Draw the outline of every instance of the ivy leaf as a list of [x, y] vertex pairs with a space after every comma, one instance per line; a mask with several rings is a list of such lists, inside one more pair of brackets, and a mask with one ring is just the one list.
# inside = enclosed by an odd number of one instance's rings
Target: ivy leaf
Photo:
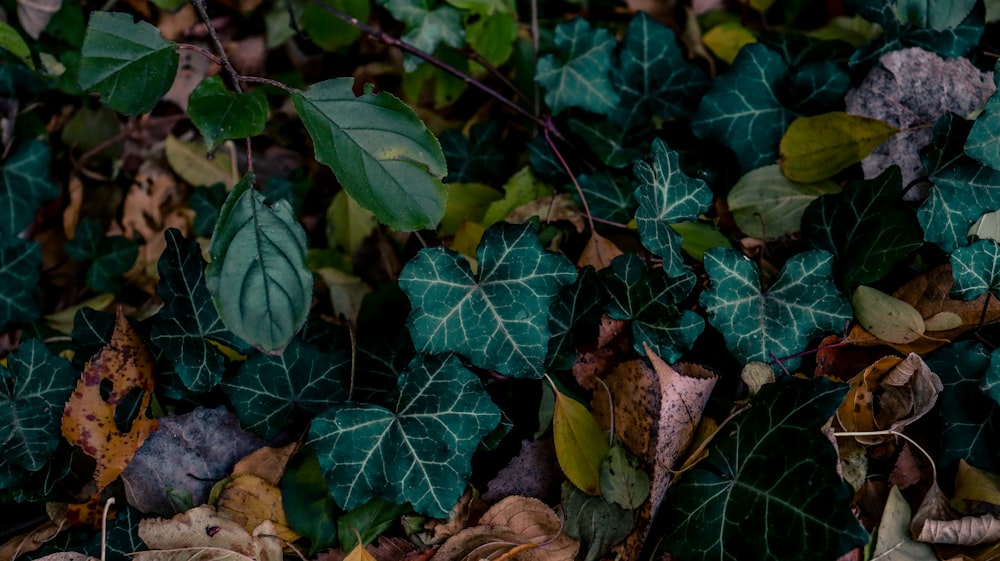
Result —
[[[774, 285], [767, 292], [761, 291], [758, 266], [737, 251], [726, 248], [714, 248], [705, 253], [705, 268], [712, 286], [702, 293], [700, 300], [706, 310], [709, 323], [721, 332], [729, 349], [741, 363], [787, 357], [803, 350], [810, 339], [826, 332], [841, 332], [853, 316], [849, 301], [837, 290], [832, 278], [832, 255], [824, 251], [812, 250], [797, 254], [787, 261]], [[800, 361], [799, 357], [783, 361], [787, 368], [795, 369]]]
[[11, 326], [28, 322], [39, 316], [39, 309], [34, 296], [34, 292], [38, 285], [42, 264], [41, 248], [37, 242], [11, 237], [0, 242], [0, 329], [5, 331]]
[[640, 160], [635, 163], [634, 168], [637, 184], [634, 195], [639, 204], [635, 217], [642, 244], [653, 253], [664, 258], [663, 266], [669, 275], [678, 277], [685, 273], [681, 251], [681, 236], [670, 227], [671, 223], [696, 220], [699, 214], [707, 209], [712, 202], [713, 194], [704, 181], [687, 176], [680, 168], [678, 153], [670, 148], [659, 138], [652, 143], [652, 164]]
[[101, 94], [103, 103], [125, 115], [134, 116], [151, 111], [157, 102], [171, 88], [179, 63], [179, 57], [174, 43], [164, 39], [155, 27], [144, 21], [134, 22], [131, 15], [123, 13], [95, 11], [90, 18], [82, 47], [79, 71], [79, 84], [82, 89]]
[[268, 114], [268, 105], [264, 94], [257, 90], [242, 94], [227, 90], [220, 76], [216, 75], [203, 79], [192, 92], [189, 98], [188, 113], [192, 121], [204, 138], [207, 150], [211, 153], [225, 140], [260, 135], [264, 130]]
[[320, 413], [333, 403], [347, 398], [345, 380], [347, 371], [350, 367], [350, 357], [345, 353], [337, 351], [331, 353], [323, 352], [315, 346], [294, 338], [280, 355], [259, 353], [252, 356], [241, 365], [237, 375], [223, 382], [221, 386], [230, 399], [243, 427], [253, 431], [268, 439], [275, 436], [286, 427], [293, 412], [303, 410], [312, 413]]
[[742, 48], [727, 73], [715, 79], [709, 92], [702, 98], [691, 123], [692, 131], [699, 137], [709, 139], [729, 147], [734, 151], [744, 173], [761, 166], [774, 163], [778, 158], [778, 149], [782, 135], [796, 114], [784, 107], [777, 97], [776, 89], [788, 77], [788, 68], [780, 55], [762, 44], [751, 44]]
[[626, 225], [632, 218], [637, 204], [632, 195], [632, 187], [627, 177], [620, 174], [611, 174], [604, 172], [577, 176], [577, 180], [586, 199], [592, 215], [597, 218]]
[[121, 277], [134, 267], [139, 251], [139, 246], [133, 241], [123, 236], [109, 236], [101, 239], [99, 246], [99, 252], [87, 271], [85, 282], [88, 287], [99, 293], [117, 293], [123, 289], [124, 283]]
[[500, 222], [486, 230], [477, 249], [479, 276], [474, 276], [466, 259], [453, 250], [443, 247], [424, 248], [402, 269], [399, 280], [400, 287], [409, 298], [413, 307], [408, 320], [410, 334], [418, 351], [434, 354], [456, 352], [463, 354], [476, 366], [495, 370], [507, 376], [537, 378], [542, 376], [550, 335], [549, 326], [550, 308], [562, 286], [572, 283], [576, 277], [575, 268], [562, 256], [545, 252], [529, 224], [514, 225]]
[[821, 196], [807, 207], [802, 217], [802, 236], [810, 247], [832, 253], [837, 259], [843, 286], [847, 287], [879, 280], [889, 273], [895, 263], [921, 246], [922, 233], [916, 218], [911, 210], [905, 206], [900, 195], [901, 187], [901, 173], [898, 166], [892, 166], [874, 179], [851, 182], [841, 193]]
[[[1000, 127], [1000, 94], [994, 93], [986, 103], [982, 113], [975, 119], [965, 145], [965, 152], [983, 164], [1000, 171], [1000, 135], [997, 131]], [[994, 72], [994, 82], [1000, 84], [1000, 64], [998, 64]]]
[[1000, 297], [1000, 246], [993, 240], [986, 239], [977, 241], [970, 245], [956, 249], [950, 257], [954, 279], [954, 284], [951, 290], [951, 296], [965, 300], [973, 300], [989, 291], [996, 297]]
[[449, 129], [440, 134], [440, 145], [447, 162], [448, 174], [444, 182], [451, 183], [467, 183], [471, 182], [494, 183], [500, 174], [500, 167], [504, 157], [503, 152], [498, 147], [499, 140], [497, 136], [499, 131], [498, 123], [492, 121], [476, 124], [470, 127], [468, 139], [459, 130]]
[[281, 349], [290, 341], [305, 322], [311, 304], [313, 284], [312, 274], [307, 267], [307, 245], [304, 231], [295, 218], [288, 202], [267, 203], [262, 195], [252, 188], [254, 174], [247, 174], [231, 191], [220, 213], [209, 248], [212, 259], [206, 270], [206, 284], [223, 323], [235, 335], [250, 344], [268, 351]]
[[157, 290], [165, 305], [156, 316], [150, 334], [151, 341], [161, 349], [186, 387], [193, 392], [202, 393], [211, 390], [222, 378], [226, 366], [223, 352], [213, 342], [227, 346], [239, 352], [248, 352], [248, 346], [225, 328], [213, 304], [205, 282], [205, 264], [201, 256], [201, 248], [195, 240], [185, 239], [179, 230], [171, 228], [165, 231], [166, 247], [158, 263], [160, 280]]
[[630, 135], [626, 130], [605, 119], [598, 120], [593, 122], [574, 119], [570, 119], [568, 123], [571, 130], [583, 139], [603, 163], [611, 167], [620, 168], [625, 166], [642, 156], [640, 152], [634, 145], [626, 146], [627, 141], [634, 140], [634, 135]]
[[945, 0], [924, 1], [866, 0], [853, 0], [847, 3], [854, 7], [859, 15], [867, 20], [880, 25], [883, 31], [879, 37], [854, 53], [849, 61], [852, 66], [864, 65], [875, 61], [886, 53], [910, 47], [917, 47], [936, 53], [944, 58], [957, 58], [963, 56], [979, 43], [984, 30], [985, 8], [983, 2], [976, 0], [965, 0], [958, 4]]
[[387, 92], [373, 93], [373, 84], [366, 84], [364, 94], [357, 98], [353, 91], [354, 78], [338, 78], [313, 85], [306, 92], [293, 94], [292, 98], [297, 111], [313, 140], [317, 159], [331, 168], [347, 192], [363, 207], [373, 212], [379, 221], [397, 230], [408, 231], [435, 227], [444, 215], [446, 190], [440, 180], [446, 173], [446, 161], [437, 140], [408, 106]]
[[788, 87], [788, 98], [795, 101], [789, 104], [789, 109], [799, 114], [806, 115], [815, 115], [831, 111], [843, 109], [844, 103], [844, 97], [851, 86], [850, 76], [842, 64], [831, 60], [825, 60], [807, 65], [795, 72]]
[[104, 230], [98, 222], [90, 218], [85, 217], [80, 220], [77, 225], [72, 239], [65, 244], [65, 249], [68, 256], [74, 261], [78, 263], [86, 263], [95, 259], [100, 255], [100, 243], [104, 238]]
[[[847, 393], [848, 387], [823, 378], [808, 380], [787, 376], [764, 386], [753, 399], [750, 409], [735, 419], [732, 426], [715, 442], [706, 458], [671, 487], [671, 500], [666, 504], [667, 528], [673, 529], [663, 540], [678, 557], [692, 560], [729, 559], [738, 551], [741, 559], [753, 560], [760, 559], [837, 558], [848, 551], [868, 544], [869, 536], [851, 512], [852, 491], [836, 472], [837, 453], [820, 428], [834, 413]], [[788, 539], [788, 528], [795, 528], [795, 539]]]
[[591, 266], [581, 269], [575, 282], [561, 289], [555, 302], [552, 306], [549, 327], [552, 334], [548, 347], [548, 357], [546, 363], [549, 370], [570, 370], [577, 361], [576, 340], [585, 332], [596, 328], [602, 311], [603, 295], [594, 270]]
[[15, 236], [30, 225], [43, 202], [54, 199], [61, 194], [61, 188], [52, 180], [51, 169], [51, 151], [47, 144], [38, 140], [30, 140], [18, 144], [4, 164], [0, 177], [0, 235], [7, 237]]
[[[406, 24], [406, 32], [401, 39], [424, 52], [431, 54], [443, 43], [456, 49], [464, 47], [465, 39], [462, 21], [462, 12], [449, 5], [439, 4], [437, 0], [379, 0], [382, 5], [398, 20]], [[404, 66], [406, 71], [413, 72], [420, 62], [418, 58], [407, 57]]]
[[607, 114], [615, 110], [620, 102], [619, 94], [613, 86], [609, 75], [612, 68], [611, 54], [616, 40], [606, 29], [600, 28], [593, 30], [588, 22], [581, 18], [556, 26], [554, 42], [557, 54], [546, 55], [537, 61], [535, 81], [545, 89], [545, 101], [555, 115], [571, 107], [577, 107], [598, 114]]
[[490, 400], [478, 378], [464, 367], [455, 355], [417, 356], [399, 379], [399, 398], [393, 410], [362, 403], [347, 403], [332, 407], [315, 418], [309, 430], [309, 444], [316, 452], [332, 495], [342, 508], [351, 509], [377, 496], [397, 504], [410, 502], [417, 512], [437, 518], [445, 517], [461, 496], [471, 471], [470, 459], [481, 439], [497, 426], [500, 420], [500, 410]]
[[76, 385], [77, 373], [65, 360], [53, 356], [39, 339], [24, 340], [8, 357], [6, 367], [0, 367], [0, 439], [4, 444], [4, 452], [0, 464], [7, 463], [32, 471], [40, 470], [57, 447], [60, 438], [63, 407]]
[[657, 22], [644, 12], [638, 12], [629, 25], [622, 43], [619, 65], [613, 69], [612, 82], [614, 87], [620, 94], [620, 103], [610, 116], [610, 120], [627, 130], [647, 125], [654, 116], [669, 119], [685, 117], [694, 107], [696, 98], [709, 88], [709, 80], [700, 67], [689, 62], [685, 57], [672, 30]]
[[683, 271], [680, 276], [671, 278], [663, 268], [647, 270], [641, 257], [633, 253], [627, 253], [613, 259], [610, 267], [602, 271], [605, 289], [609, 301], [607, 312], [612, 319], [630, 320], [633, 334], [633, 348], [640, 353], [645, 353], [644, 344], [648, 344], [668, 363], [676, 362], [684, 352], [691, 349], [695, 341], [704, 329], [704, 320], [694, 312], [678, 309], [677, 304], [686, 299], [695, 287], [696, 278], [690, 271]]

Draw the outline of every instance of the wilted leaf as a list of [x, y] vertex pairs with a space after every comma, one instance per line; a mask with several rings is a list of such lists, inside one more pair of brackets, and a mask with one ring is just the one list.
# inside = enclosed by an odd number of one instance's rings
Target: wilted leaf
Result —
[[839, 187], [831, 181], [821, 181], [813, 183], [801, 183], [791, 180], [784, 175], [777, 164], [759, 168], [743, 175], [731, 189], [727, 197], [727, 205], [741, 231], [750, 236], [757, 238], [776, 238], [800, 231], [801, 218], [808, 205], [821, 195], [838, 193]]
[[897, 128], [877, 120], [841, 112], [832, 112], [811, 117], [800, 117], [791, 123], [781, 140], [780, 148], [782, 172], [790, 179], [801, 182], [814, 182], [829, 178], [849, 166], [859, 162], [887, 139], [898, 132]]
[[982, 544], [991, 544], [1000, 541], [1000, 521], [991, 513], [975, 516], [968, 516], [953, 520], [925, 520], [917, 539], [923, 542], [939, 544], [953, 544], [965, 546], [974, 546]]
[[872, 555], [872, 559], [888, 561], [933, 561], [938, 559], [933, 550], [925, 543], [914, 541], [909, 532], [908, 528], [911, 516], [911, 510], [909, 505], [903, 497], [898, 487], [893, 486], [889, 494], [877, 533], [878, 537]]
[[266, 522], [255, 529], [252, 535], [236, 522], [218, 515], [212, 506], [203, 505], [169, 519], [144, 519], [139, 524], [139, 535], [151, 550], [186, 550], [186, 556], [177, 558], [166, 556], [156, 551], [138, 553], [134, 558], [143, 561], [161, 561], [165, 559], [186, 559], [196, 556], [200, 560], [210, 561], [235, 560], [240, 556], [257, 561], [282, 561], [281, 542], [274, 535], [274, 526]]
[[890, 343], [903, 344], [910, 343], [921, 338], [926, 328], [924, 321], [917, 310], [909, 304], [873, 288], [862, 285], [855, 290], [852, 299], [852, 303], [858, 323], [869, 332], [882, 340]]
[[599, 497], [586, 494], [567, 482], [563, 486], [563, 508], [566, 518], [564, 532], [580, 541], [580, 556], [586, 561], [596, 561], [612, 546], [622, 541], [631, 532], [634, 525], [632, 512], [624, 509]]
[[635, 458], [629, 455], [620, 444], [615, 444], [601, 462], [600, 471], [600, 494], [607, 500], [623, 508], [631, 510], [638, 508], [646, 501], [650, 493], [650, 483], [649, 478], [639, 465]]
[[612, 85], [610, 74], [612, 67], [611, 55], [615, 44], [614, 38], [606, 29], [600, 28], [594, 30], [584, 18], [576, 18], [572, 21], [556, 26], [554, 42], [557, 54], [548, 54], [538, 60], [534, 80], [545, 89], [545, 100], [555, 115], [571, 107], [578, 107], [597, 114], [606, 114], [616, 109], [620, 101], [618, 92]]
[[210, 161], [206, 156], [206, 152], [202, 143], [182, 141], [172, 135], [168, 135], [165, 144], [165, 156], [172, 170], [192, 186], [208, 188], [218, 183], [231, 187], [236, 183], [235, 172], [230, 155], [224, 151], [215, 153]]
[[17, 9], [18, 21], [27, 34], [33, 39], [37, 40], [48, 25], [54, 16], [62, 8], [62, 0], [17, 0]]
[[274, 524], [274, 534], [286, 541], [293, 542], [300, 537], [289, 525], [283, 505], [283, 495], [281, 489], [257, 476], [250, 474], [240, 474], [229, 478], [217, 491], [214, 503], [219, 514], [239, 524], [249, 532], [267, 520]]

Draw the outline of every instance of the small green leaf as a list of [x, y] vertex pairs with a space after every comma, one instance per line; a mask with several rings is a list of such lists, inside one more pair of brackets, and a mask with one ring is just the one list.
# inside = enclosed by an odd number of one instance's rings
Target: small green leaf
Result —
[[[994, 93], [987, 102], [981, 114], [976, 118], [965, 144], [965, 152], [983, 164], [1000, 171], [1000, 124], [1000, 94]], [[998, 64], [994, 72], [994, 82], [1000, 82], [997, 71], [1000, 71], [1000, 64]]]
[[[401, 40], [431, 55], [442, 43], [459, 50], [464, 46], [465, 38], [462, 23], [462, 12], [451, 6], [441, 4], [435, 0], [378, 0], [397, 20], [406, 24], [406, 31]], [[404, 61], [404, 69], [408, 72], [413, 72], [422, 61], [414, 57], [407, 57]]]
[[628, 454], [621, 444], [617, 444], [610, 449], [608, 454], [601, 463], [600, 476], [601, 495], [606, 500], [626, 509], [632, 510], [641, 506], [649, 496], [650, 490], [649, 478], [639, 466], [636, 458]]
[[951, 290], [951, 296], [965, 300], [972, 300], [990, 291], [996, 297], [1000, 297], [1000, 244], [992, 240], [979, 240], [968, 246], [956, 249], [950, 257], [954, 279], [954, 284]]
[[570, 481], [579, 489], [591, 495], [601, 494], [600, 473], [601, 465], [610, 448], [607, 437], [597, 424], [589, 410], [579, 402], [556, 391], [555, 396], [555, 407], [552, 420], [555, 451], [560, 468]]
[[498, 136], [499, 126], [495, 121], [475, 123], [469, 130], [467, 139], [460, 131], [453, 129], [444, 130], [439, 139], [442, 150], [447, 162], [448, 173], [445, 183], [465, 183], [474, 182], [490, 184], [496, 184], [504, 157], [503, 151], [500, 149]]
[[482, 226], [488, 227], [503, 220], [513, 211], [523, 205], [552, 195], [553, 191], [551, 187], [535, 177], [529, 167], [524, 167], [514, 174], [503, 186], [504, 194], [503, 198], [492, 203], [488, 206], [482, 218]]
[[299, 115], [313, 140], [317, 159], [331, 168], [343, 186], [360, 205], [373, 212], [379, 221], [397, 230], [408, 231], [436, 227], [444, 213], [446, 191], [440, 180], [446, 173], [445, 159], [438, 142], [412, 110], [397, 98], [386, 92], [373, 93], [373, 84], [366, 84], [364, 93], [358, 98], [353, 93], [354, 78], [339, 78], [312, 85], [306, 92], [293, 94], [292, 98]]
[[[361, 36], [361, 31], [333, 14], [325, 10], [320, 3], [312, 2], [305, 2], [301, 20], [301, 26], [315, 44], [328, 51], [333, 51], [354, 43]], [[371, 3], [367, 0], [322, 0], [322, 3], [356, 18], [363, 23], [369, 20], [371, 9]]]
[[703, 180], [689, 177], [680, 168], [678, 153], [670, 148], [659, 138], [652, 143], [652, 165], [642, 160], [635, 162], [634, 168], [637, 184], [634, 195], [639, 204], [635, 217], [642, 244], [653, 253], [662, 257], [664, 261], [663, 266], [667, 273], [675, 277], [683, 275], [686, 271], [681, 253], [681, 237], [669, 225], [684, 221], [693, 221], [710, 206], [714, 195]]
[[27, 44], [17, 31], [10, 25], [5, 22], [0, 22], [0, 49], [4, 49], [10, 52], [20, 59], [23, 63], [31, 69], [35, 70], [34, 62], [31, 56], [31, 51]]
[[622, 542], [631, 532], [635, 524], [633, 513], [607, 501], [600, 497], [589, 495], [581, 491], [568, 482], [562, 486], [563, 508], [566, 514], [565, 530], [567, 534], [581, 541], [580, 554], [585, 561], [596, 561], [614, 545]]
[[516, 39], [518, 34], [518, 23], [513, 15], [505, 12], [492, 14], [488, 17], [481, 16], [472, 20], [466, 18], [466, 36], [469, 46], [493, 66], [498, 67], [506, 62], [510, 57], [513, 51], [513, 43]]
[[472, 273], [467, 260], [456, 252], [444, 247], [424, 248], [400, 272], [399, 284], [413, 305], [408, 321], [411, 336], [418, 351], [432, 353], [460, 352], [478, 367], [493, 369], [507, 376], [537, 378], [543, 374], [549, 339], [549, 309], [562, 286], [572, 283], [576, 277], [575, 268], [562, 256], [545, 252], [529, 225], [498, 223], [485, 232], [477, 251], [479, 270], [478, 280]]
[[707, 48], [718, 58], [727, 64], [731, 65], [744, 45], [752, 44], [757, 42], [756, 35], [737, 21], [726, 21], [714, 26], [703, 34], [702, 41]]
[[[832, 255], [824, 251], [809, 251], [797, 254], [787, 261], [775, 283], [765, 292], [761, 290], [758, 266], [737, 251], [729, 249], [712, 249], [705, 253], [705, 268], [712, 286], [701, 294], [700, 301], [706, 310], [709, 322], [722, 333], [729, 349], [742, 363], [788, 357], [804, 349], [809, 340], [824, 333], [842, 332], [853, 315], [848, 301], [837, 289], [832, 280]], [[800, 358], [791, 358], [782, 363], [789, 369], [797, 368]]]
[[264, 94], [257, 90], [241, 94], [227, 90], [220, 76], [216, 75], [203, 79], [192, 92], [189, 97], [188, 114], [192, 121], [204, 138], [207, 151], [211, 153], [225, 140], [259, 135], [263, 132], [268, 114], [268, 105]]
[[545, 101], [555, 115], [571, 107], [577, 107], [598, 114], [606, 114], [616, 109], [620, 101], [619, 94], [612, 85], [610, 78], [612, 66], [611, 55], [615, 45], [615, 39], [606, 29], [600, 28], [593, 30], [588, 22], [581, 18], [556, 26], [554, 42], [557, 54], [545, 55], [538, 60], [534, 80], [545, 89]]
[[96, 11], [91, 16], [82, 48], [79, 75], [79, 84], [82, 89], [101, 94], [103, 103], [125, 115], [134, 116], [151, 111], [157, 102], [171, 88], [179, 63], [179, 58], [175, 43], [164, 39], [155, 27], [144, 21], [134, 22], [131, 15], [123, 13]]
[[367, 545], [397, 522], [401, 516], [413, 510], [407, 505], [398, 505], [378, 498], [374, 498], [366, 503], [341, 516], [338, 521], [337, 530], [342, 549], [349, 551], [358, 545], [356, 530], [361, 537], [362, 545]]
[[837, 184], [829, 180], [812, 183], [801, 183], [791, 180], [784, 175], [778, 165], [770, 165], [753, 170], [740, 178], [730, 191], [727, 197], [728, 206], [737, 225], [743, 233], [756, 238], [776, 238], [800, 231], [800, 220], [808, 205], [821, 195], [838, 193], [839, 189]]
[[286, 202], [267, 203], [262, 195], [252, 189], [253, 175], [248, 173], [231, 191], [222, 209], [213, 234], [209, 251], [212, 259], [206, 271], [206, 284], [221, 318], [227, 328], [244, 341], [268, 351], [281, 349], [290, 341], [305, 322], [312, 300], [313, 278], [307, 266], [307, 246], [305, 234]]
[[604, 172], [598, 172], [594, 174], [585, 174], [577, 176], [577, 180], [586, 199], [592, 216], [605, 220], [622, 224], [626, 224], [633, 218], [637, 203], [632, 195], [632, 185], [626, 176]]
[[305, 447], [290, 459], [280, 481], [282, 507], [287, 517], [289, 526], [298, 534], [310, 540], [309, 556], [313, 556], [316, 552], [336, 546], [337, 541], [338, 509], [330, 494], [316, 455], [310, 448]]
[[896, 127], [875, 119], [839, 112], [832, 112], [810, 117], [799, 117], [791, 123], [781, 140], [780, 147], [781, 169], [790, 180], [806, 183], [821, 181], [866, 158], [875, 148], [900, 131]]
[[14, 325], [25, 323], [35, 319], [40, 313], [35, 297], [42, 266], [42, 257], [41, 248], [37, 242], [14, 237], [0, 241], [0, 329], [5, 331]]
[[359, 205], [346, 191], [339, 191], [334, 197], [326, 213], [327, 223], [326, 238], [331, 247], [337, 248], [345, 252], [349, 255], [354, 255], [361, 246], [365, 238], [371, 235], [374, 229], [379, 225], [373, 214]]
[[16, 144], [3, 166], [0, 176], [0, 236], [9, 237], [17, 235], [32, 223], [42, 203], [58, 197], [62, 191], [59, 185], [53, 181], [51, 171], [51, 153], [49, 145], [44, 142], [33, 139]]
[[124, 283], [121, 277], [134, 267], [139, 251], [139, 245], [127, 237], [115, 235], [102, 238], [98, 247], [98, 255], [91, 264], [87, 272], [85, 281], [87, 286], [98, 293], [106, 292], [117, 293], [123, 289]]
[[926, 329], [924, 321], [919, 312], [911, 305], [871, 287], [862, 285], [856, 289], [852, 298], [852, 304], [859, 324], [882, 341], [898, 344], [911, 343], [921, 338]]
[[399, 379], [399, 398], [393, 411], [370, 404], [349, 402], [332, 407], [314, 419], [310, 428], [308, 443], [316, 452], [333, 496], [342, 508], [352, 509], [377, 496], [397, 504], [410, 502], [418, 513], [440, 518], [445, 517], [462, 495], [471, 471], [471, 457], [481, 439], [496, 427], [500, 419], [500, 410], [493, 404], [478, 378], [464, 367], [455, 355], [422, 356], [414, 359]]
[[481, 223], [490, 205], [504, 197], [502, 193], [491, 187], [477, 183], [448, 183], [448, 201], [445, 213], [438, 230], [440, 236], [454, 236], [464, 222], [474, 222]]

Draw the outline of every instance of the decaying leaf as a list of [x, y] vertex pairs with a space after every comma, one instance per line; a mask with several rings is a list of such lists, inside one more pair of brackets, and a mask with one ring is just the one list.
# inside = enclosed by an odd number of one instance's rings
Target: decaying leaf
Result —
[[275, 529], [274, 534], [291, 543], [300, 537], [289, 525], [282, 503], [281, 489], [276, 485], [252, 474], [241, 474], [233, 477], [226, 482], [219, 493], [216, 504], [219, 513], [243, 526], [247, 531], [251, 531], [265, 521], [273, 522]]
[[614, 243], [596, 232], [592, 232], [589, 239], [577, 261], [577, 267], [593, 266], [597, 271], [603, 269], [610, 265], [611, 261], [623, 253]]
[[[141, 561], [185, 560], [212, 561], [246, 559], [257, 561], [282, 561], [281, 541], [274, 536], [275, 530], [272, 523], [264, 522], [255, 528], [252, 535], [236, 522], [219, 516], [211, 506], [203, 505], [169, 519], [145, 519], [140, 522], [138, 533], [151, 551], [138, 553], [132, 558]], [[172, 556], [182, 553], [179, 557]]]
[[482, 495], [483, 501], [494, 502], [511, 495], [521, 495], [540, 499], [551, 504], [559, 495], [559, 486], [563, 477], [556, 460], [552, 439], [524, 440], [519, 453], [507, 463], [489, 483], [487, 492]]
[[991, 505], [1000, 505], [1000, 476], [978, 469], [962, 459], [959, 463], [955, 481], [954, 495], [952, 503], [958, 505], [965, 512], [971, 512], [984, 503]]
[[49, 23], [54, 15], [59, 11], [62, 5], [62, 0], [17, 0], [17, 7], [18, 20], [27, 35], [34, 39], [38, 39]]
[[888, 501], [882, 515], [882, 519], [878, 531], [878, 536], [874, 552], [870, 559], [884, 561], [935, 561], [937, 557], [932, 549], [925, 543], [921, 543], [913, 540], [907, 529], [911, 516], [911, 509], [897, 487], [893, 487], [890, 492]]
[[956, 520], [929, 520], [925, 522], [918, 539], [925, 542], [940, 544], [952, 544], [970, 546], [996, 542], [1000, 540], [1000, 520], [992, 514], [982, 514], [984, 515], [963, 517]]

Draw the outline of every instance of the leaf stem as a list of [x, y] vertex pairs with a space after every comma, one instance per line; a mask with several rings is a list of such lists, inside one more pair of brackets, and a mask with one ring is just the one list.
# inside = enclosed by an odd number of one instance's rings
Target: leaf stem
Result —
[[[591, 231], [595, 232], [594, 221], [587, 200], [583, 193], [582, 189], [571, 169], [552, 139], [548, 128], [543, 128], [543, 134], [550, 148], [556, 156], [563, 168], [570, 178], [581, 200]], [[545, 118], [547, 122], [551, 123], [551, 119]]]
[[900, 432], [889, 429], [878, 431], [861, 431], [839, 432], [833, 432], [834, 436], [839, 437], [856, 436], [895, 436], [900, 437], [907, 441], [913, 446], [917, 448], [927, 459], [931, 466], [935, 484], [938, 481], [936, 465], [933, 459], [927, 451], [911, 438]]

